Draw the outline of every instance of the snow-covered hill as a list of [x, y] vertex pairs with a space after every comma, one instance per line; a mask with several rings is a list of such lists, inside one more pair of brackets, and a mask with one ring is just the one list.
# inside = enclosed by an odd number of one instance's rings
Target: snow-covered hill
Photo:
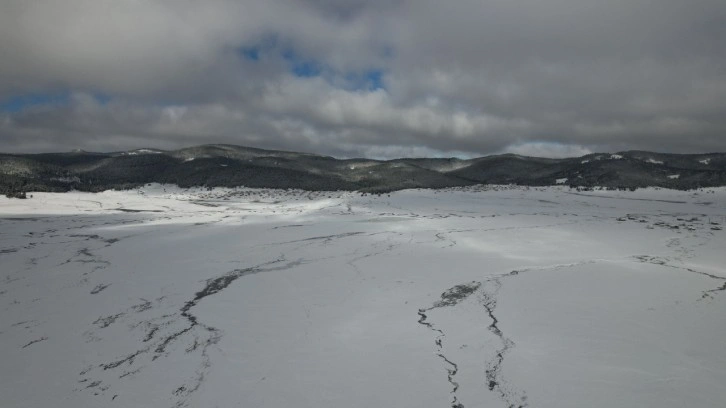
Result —
[[182, 187], [245, 187], [336, 191], [341, 190], [380, 193], [415, 188], [442, 188], [468, 186], [480, 184], [513, 184], [531, 186], [544, 186], [564, 184], [586, 188], [601, 186], [617, 189], [631, 189], [647, 187], [659, 187], [683, 190], [726, 186], [726, 153], [692, 154], [666, 154], [636, 151], [621, 152], [616, 154], [591, 154], [577, 158], [550, 159], [508, 154], [488, 156], [464, 160], [453, 158], [405, 158], [386, 161], [365, 159], [341, 159], [313, 154], [259, 149], [230, 145], [203, 145], [172, 151], [140, 149], [125, 152], [97, 153], [82, 152], [33, 154], [0, 154], [0, 194], [14, 196], [30, 191], [60, 192], [74, 190], [95, 192], [113, 189], [130, 189], [153, 183], [175, 184]]

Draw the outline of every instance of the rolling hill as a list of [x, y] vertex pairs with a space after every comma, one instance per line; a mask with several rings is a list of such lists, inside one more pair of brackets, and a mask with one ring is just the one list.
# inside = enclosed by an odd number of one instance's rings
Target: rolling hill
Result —
[[65, 153], [21, 154], [0, 154], [0, 193], [11, 195], [32, 191], [97, 191], [132, 188], [151, 182], [176, 184], [180, 186], [292, 188], [307, 190], [354, 190], [377, 193], [412, 188], [439, 188], [480, 184], [514, 184], [532, 186], [563, 184], [586, 188], [596, 186], [631, 189], [650, 186], [678, 189], [687, 189], [726, 185], [726, 153], [681, 155], [638, 151], [592, 154], [576, 158], [552, 159], [506, 154], [464, 160], [453, 158], [411, 158], [390, 160], [342, 159], [313, 154], [268, 150], [230, 145], [215, 144], [190, 147], [172, 151], [145, 149], [106, 153], [77, 151]]

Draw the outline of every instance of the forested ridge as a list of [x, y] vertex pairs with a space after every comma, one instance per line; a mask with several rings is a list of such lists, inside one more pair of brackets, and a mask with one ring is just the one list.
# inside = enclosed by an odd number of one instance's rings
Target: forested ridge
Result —
[[229, 145], [204, 145], [172, 151], [141, 149], [124, 152], [100, 153], [84, 152], [29, 154], [0, 154], [0, 194], [22, 198], [26, 192], [36, 191], [59, 192], [74, 190], [94, 192], [112, 189], [127, 189], [153, 182], [175, 184], [180, 186], [290, 188], [321, 191], [350, 190], [379, 193], [409, 188], [438, 188], [479, 184], [513, 184], [535, 186], [562, 184], [584, 188], [599, 186], [609, 188], [632, 189], [650, 186], [685, 189], [726, 185], [726, 153], [682, 155], [635, 151], [595, 154], [575, 158], [549, 159], [506, 154], [464, 160], [455, 158], [409, 158], [384, 161], [364, 159], [341, 159], [311, 154], [266, 150]]

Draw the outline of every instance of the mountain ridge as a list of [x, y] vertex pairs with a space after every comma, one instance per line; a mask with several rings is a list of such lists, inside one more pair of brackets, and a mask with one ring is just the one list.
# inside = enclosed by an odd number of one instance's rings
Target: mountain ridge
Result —
[[154, 182], [176, 184], [182, 187], [202, 186], [209, 187], [251, 187], [314, 190], [346, 190], [378, 193], [411, 188], [439, 188], [483, 184], [512, 184], [539, 186], [561, 184], [586, 188], [597, 186], [632, 189], [652, 186], [677, 189], [688, 189], [726, 185], [726, 153], [680, 154], [660, 153], [636, 150], [613, 153], [594, 153], [578, 157], [556, 159], [507, 154], [485, 156], [470, 159], [450, 158], [404, 158], [381, 160], [360, 158], [342, 159], [317, 154], [263, 149], [225, 144], [208, 144], [167, 151], [158, 149], [144, 148], [106, 153], [78, 151], [59, 153], [13, 154], [0, 153], [0, 193], [10, 196], [32, 191], [101, 191], [109, 189], [127, 189]]

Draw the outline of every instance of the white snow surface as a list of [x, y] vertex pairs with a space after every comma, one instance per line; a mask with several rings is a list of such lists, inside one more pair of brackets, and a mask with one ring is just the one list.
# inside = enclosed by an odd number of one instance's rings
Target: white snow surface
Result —
[[121, 153], [124, 155], [131, 155], [150, 154], [160, 154], [163, 152], [149, 149], [137, 149], [130, 151]]
[[0, 199], [0, 391], [3, 407], [437, 407], [723, 407], [726, 402], [726, 272], [724, 268], [726, 188], [686, 192], [659, 190], [577, 192], [566, 187], [526, 188], [497, 186], [439, 190], [411, 190], [382, 195], [241, 189], [189, 190], [155, 184], [138, 190], [96, 193], [35, 193], [29, 200]]

